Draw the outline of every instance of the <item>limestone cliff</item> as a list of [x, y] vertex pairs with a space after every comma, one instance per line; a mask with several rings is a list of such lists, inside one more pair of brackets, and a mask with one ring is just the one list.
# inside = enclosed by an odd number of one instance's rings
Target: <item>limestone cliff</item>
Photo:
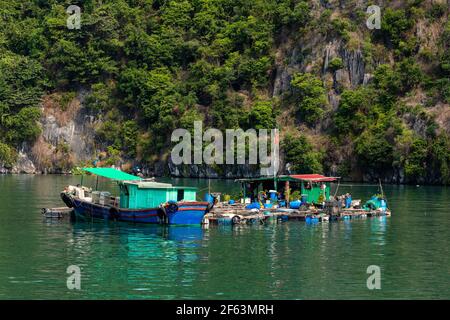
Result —
[[[409, 183], [403, 164], [392, 162], [392, 168], [384, 168], [383, 175], [362, 166], [357, 160], [354, 141], [357, 137], [346, 138], [330, 148], [334, 117], [338, 110], [343, 92], [369, 86], [375, 81], [376, 69], [381, 65], [393, 66], [405, 57], [397, 51], [410, 50], [409, 54], [425, 74], [436, 73], [439, 61], [435, 53], [447, 47], [441, 44], [444, 29], [448, 21], [448, 8], [450, 0], [419, 1], [411, 11], [415, 14], [414, 26], [404, 29], [405, 38], [395, 47], [390, 39], [372, 39], [373, 32], [365, 26], [366, 8], [376, 2], [383, 10], [404, 8], [412, 3], [408, 1], [324, 0], [310, 0], [308, 4], [310, 22], [304, 25], [299, 20], [295, 24], [285, 23], [274, 33], [276, 37], [270, 43], [269, 55], [274, 61], [265, 74], [269, 79], [265, 88], [251, 89], [231, 80], [226, 95], [243, 100], [242, 109], [251, 109], [255, 100], [268, 100], [278, 107], [276, 119], [282, 137], [292, 132], [306, 136], [315, 142], [314, 148], [327, 147], [325, 175], [342, 175], [342, 167], [346, 168], [345, 179], [357, 181], [373, 181], [379, 178], [392, 183]], [[157, 138], [167, 138], [171, 132], [154, 130], [162, 137], [156, 137], [153, 129], [161, 119], [151, 118], [165, 105], [159, 101], [171, 90], [164, 91], [175, 78], [183, 83], [191, 70], [183, 65], [174, 78], [153, 86], [152, 82], [165, 80], [166, 74], [153, 74], [145, 58], [128, 52], [128, 59], [145, 62], [145, 71], [131, 72], [120, 79], [96, 80], [97, 93], [87, 84], [88, 89], [70, 88], [75, 94], [67, 100], [67, 92], [55, 90], [43, 96], [40, 106], [42, 113], [40, 121], [41, 133], [34, 143], [24, 143], [17, 150], [17, 162], [12, 168], [5, 168], [0, 162], [0, 172], [27, 173], [54, 173], [69, 172], [73, 167], [91, 163], [97, 159], [101, 165], [114, 165], [129, 169], [137, 165], [148, 175], [170, 175], [178, 177], [229, 178], [259, 176], [259, 167], [247, 165], [226, 166], [190, 165], [175, 165], [171, 162], [169, 142]], [[425, 141], [429, 135], [450, 134], [450, 105], [443, 99], [433, 99], [424, 90], [424, 86], [416, 86], [399, 95], [396, 108], [406, 110], [395, 114], [406, 130]], [[326, 104], [323, 118], [314, 126], [307, 125], [297, 117], [295, 104], [280, 103], [293, 92], [291, 81], [298, 73], [309, 73], [320, 79], [326, 92]], [[99, 134], [99, 128], [105, 133], [120, 129], [114, 126], [103, 126], [107, 116], [88, 107], [85, 98], [95, 94], [99, 96], [100, 110], [117, 111], [107, 120], [117, 123], [132, 119], [139, 128], [136, 133], [137, 152], [128, 152], [128, 141], [117, 143], [109, 141]], [[231, 39], [220, 39], [209, 48], [200, 50], [192, 55], [207, 56], [198, 66], [199, 77], [208, 72], [208, 68], [223, 67], [220, 55], [210, 57], [230, 45]], [[203, 92], [188, 106], [203, 113], [205, 122], [213, 123], [211, 112], [213, 108], [209, 94], [218, 88], [217, 83], [211, 84], [207, 79], [200, 84], [205, 88], [191, 90]], [[418, 183], [441, 183], [439, 170], [430, 167]], [[150, 147], [158, 143], [164, 145], [162, 149], [144, 157], [141, 149]], [[123, 39], [119, 37], [109, 44], [122, 54]], [[183, 43], [183, 50], [189, 51], [199, 45], [196, 39]], [[435, 4], [446, 4], [446, 12], [432, 16]], [[178, 117], [183, 114], [177, 100], [170, 113]], [[151, 53], [147, 43], [140, 43], [134, 38], [137, 43], [133, 50], [148, 49], [145, 53]], [[285, 150], [281, 149], [281, 173], [286, 173]], [[141, 84], [138, 79], [150, 72], [150, 80]], [[127, 87], [127, 81], [139, 83], [134, 87]], [[125, 79], [120, 93], [117, 83]], [[148, 86], [144, 95], [140, 90], [142, 85]], [[232, 32], [245, 30], [239, 25]], [[121, 94], [130, 96], [113, 100]], [[293, 7], [301, 1], [291, 1]], [[146, 39], [152, 43], [158, 37]], [[143, 103], [139, 109], [133, 105]], [[114, 143], [115, 149], [107, 150]], [[403, 147], [409, 151], [410, 144]], [[154, 65], [165, 64], [164, 60]]]

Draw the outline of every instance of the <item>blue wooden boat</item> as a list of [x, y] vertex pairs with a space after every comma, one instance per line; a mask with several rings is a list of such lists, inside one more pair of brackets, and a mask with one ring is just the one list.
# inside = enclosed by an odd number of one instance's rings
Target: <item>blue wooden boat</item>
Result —
[[84, 168], [83, 170], [90, 173], [117, 181], [120, 191], [120, 197], [112, 197], [109, 192], [92, 191], [91, 189], [81, 186], [68, 186], [61, 194], [61, 198], [69, 208], [73, 208], [76, 218], [85, 220], [98, 219], [139, 223], [181, 225], [201, 225], [204, 215], [212, 209], [213, 203], [196, 201], [196, 188], [172, 186], [171, 184], [148, 181], [112, 168]]

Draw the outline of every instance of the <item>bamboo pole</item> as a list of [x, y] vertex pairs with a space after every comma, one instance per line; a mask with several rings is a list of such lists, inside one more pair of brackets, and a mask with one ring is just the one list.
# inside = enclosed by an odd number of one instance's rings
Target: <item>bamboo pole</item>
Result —
[[387, 197], [385, 196], [383, 188], [381, 183], [381, 179], [379, 177], [379, 185], [381, 190], [382, 196], [382, 198], [386, 201], [386, 205], [387, 209], [389, 207], [388, 204]]
[[338, 180], [338, 185], [337, 186], [333, 197], [335, 198], [339, 189], [340, 184], [340, 180]]

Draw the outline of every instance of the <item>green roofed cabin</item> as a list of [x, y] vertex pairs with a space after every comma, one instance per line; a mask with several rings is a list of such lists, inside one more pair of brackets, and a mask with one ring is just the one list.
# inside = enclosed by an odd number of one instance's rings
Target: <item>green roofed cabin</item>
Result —
[[137, 209], [156, 208], [161, 204], [170, 201], [196, 201], [196, 196], [197, 188], [193, 187], [188, 187], [174, 186], [171, 184], [157, 182], [145, 180], [139, 177], [111, 168], [83, 168], [83, 171], [91, 173], [95, 175], [117, 181], [120, 189], [120, 203], [119, 207], [125, 209]]
[[134, 209], [151, 208], [157, 207], [162, 203], [170, 201], [196, 201], [196, 193], [197, 189], [194, 187], [175, 187], [170, 184], [147, 181], [124, 181], [119, 183], [120, 191], [120, 208]]
[[[250, 179], [239, 179], [235, 181], [242, 182], [244, 197], [255, 198], [255, 192], [273, 190], [281, 192], [285, 197], [287, 189], [291, 195], [294, 191], [298, 190], [308, 203], [319, 203], [319, 198], [321, 194], [324, 194], [325, 200], [329, 200], [330, 194], [330, 183], [337, 181], [340, 177], [328, 177], [318, 174], [301, 174], [297, 175], [282, 175], [274, 177], [265, 177]], [[287, 199], [283, 197], [286, 201], [298, 200], [296, 199]]]

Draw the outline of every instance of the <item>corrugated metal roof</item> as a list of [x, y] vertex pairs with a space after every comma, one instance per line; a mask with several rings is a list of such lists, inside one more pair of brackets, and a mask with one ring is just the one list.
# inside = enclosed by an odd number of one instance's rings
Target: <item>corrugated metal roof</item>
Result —
[[269, 181], [273, 181], [275, 180], [279, 182], [282, 181], [299, 181], [297, 180], [316, 182], [330, 182], [335, 181], [339, 179], [339, 177], [328, 177], [318, 174], [302, 174], [298, 175], [282, 175], [274, 177], [264, 177], [256, 178], [240, 179], [236, 179], [236, 181], [241, 182], [246, 182]]
[[298, 175], [290, 175], [290, 177], [300, 180], [316, 182], [330, 182], [338, 180], [338, 177], [328, 177], [318, 174], [302, 174]]

